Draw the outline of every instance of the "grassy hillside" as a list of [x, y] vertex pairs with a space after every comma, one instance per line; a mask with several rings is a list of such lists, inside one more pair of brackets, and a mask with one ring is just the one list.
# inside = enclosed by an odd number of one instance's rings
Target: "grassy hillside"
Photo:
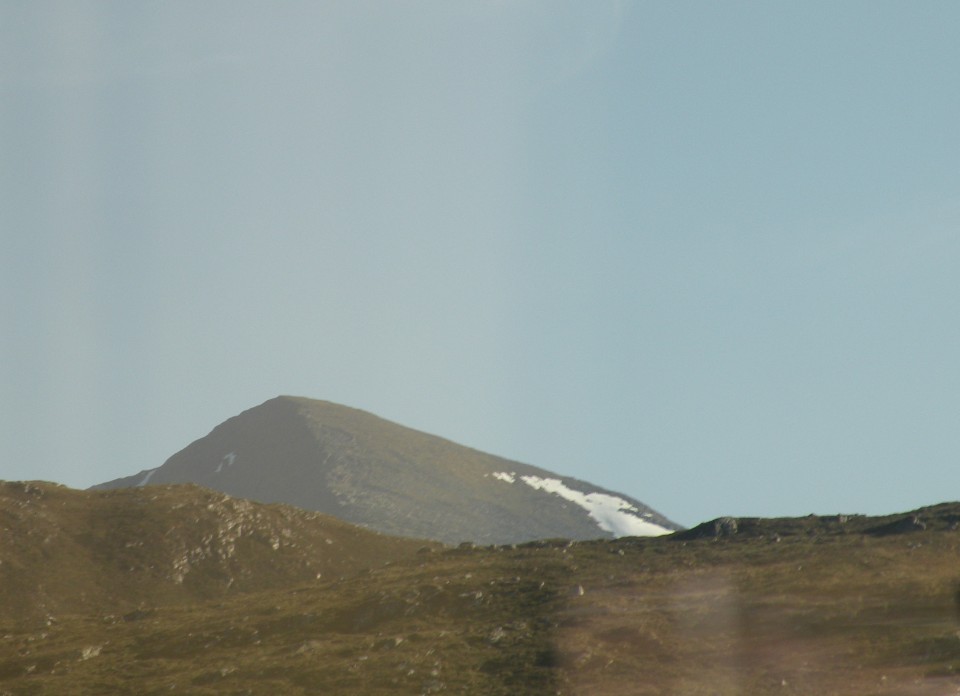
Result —
[[327, 577], [337, 577], [412, 555], [427, 542], [389, 537], [367, 531], [327, 516], [280, 505], [260, 505], [188, 484], [105, 491], [80, 491], [42, 482], [0, 482], [0, 620], [37, 619], [66, 612], [125, 613], [143, 605], [159, 606], [220, 597]]
[[[40, 594], [6, 584], [17, 573], [3, 575], [5, 609], [0, 620], [0, 694], [432, 694], [948, 694], [960, 690], [960, 644], [956, 598], [960, 580], [960, 505], [950, 504], [890, 517], [724, 520], [669, 537], [582, 542], [538, 542], [518, 546], [440, 548], [355, 532], [350, 565], [317, 578], [279, 570], [266, 577], [266, 565], [294, 568], [297, 549], [306, 550], [304, 563], [329, 544], [274, 548], [266, 529], [278, 508], [257, 508], [267, 526], [250, 519], [250, 541], [262, 538], [263, 556], [251, 553], [230, 568], [196, 557], [179, 584], [167, 560], [161, 573], [142, 567], [126, 570], [112, 558], [70, 556], [57, 569], [69, 581], [74, 564], [111, 585], [110, 591], [86, 598], [63, 583]], [[183, 496], [185, 488], [139, 489], [162, 498], [140, 502], [146, 520], [159, 513], [169, 524], [170, 496]], [[4, 541], [1, 566], [27, 567], [28, 544], [12, 549]], [[134, 536], [159, 548], [171, 529], [151, 531], [146, 521]], [[47, 515], [66, 498], [91, 494], [45, 489]], [[8, 611], [13, 603], [27, 604], [42, 595], [46, 611]], [[217, 496], [205, 504], [230, 510], [244, 503]], [[135, 523], [123, 515], [111, 518], [119, 531]], [[299, 538], [308, 538], [310, 524], [330, 521], [304, 519]], [[376, 547], [383, 539], [407, 546]], [[189, 488], [190, 496], [215, 495]]]

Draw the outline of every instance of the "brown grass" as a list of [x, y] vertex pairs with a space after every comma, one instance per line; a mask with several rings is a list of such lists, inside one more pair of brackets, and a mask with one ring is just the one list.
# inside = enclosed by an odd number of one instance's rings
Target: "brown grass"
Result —
[[[951, 529], [959, 506], [940, 506], [923, 512], [926, 530], [891, 534], [870, 531], [901, 518], [836, 523], [823, 519], [745, 521], [736, 537], [632, 539], [580, 543], [546, 542], [509, 547], [443, 549], [371, 535], [336, 537], [351, 565], [320, 578], [299, 576], [292, 570], [329, 544], [313, 547], [307, 540], [332, 533], [327, 518], [304, 519], [271, 505], [245, 509], [250, 527], [231, 564], [193, 558], [194, 586], [157, 569], [170, 567], [180, 540], [219, 522], [200, 514], [214, 499], [199, 489], [151, 489], [161, 499], [138, 498], [139, 514], [131, 514], [126, 497], [103, 499], [119, 507], [95, 513], [67, 489], [44, 490], [47, 502], [30, 514], [29, 493], [8, 490], [0, 521], [8, 531], [18, 515], [32, 520], [17, 542], [2, 542], [3, 604], [0, 608], [0, 694], [584, 694], [949, 694], [960, 690], [960, 641], [957, 622], [960, 533]], [[58, 512], [76, 505], [87, 517], [70, 517], [79, 527], [57, 531], [74, 545], [43, 541], [57, 529]], [[295, 531], [294, 547], [273, 549], [268, 540], [281, 521]], [[16, 579], [39, 562], [47, 568], [43, 593]], [[175, 505], [198, 496], [188, 524], [167, 518]], [[131, 532], [151, 545], [126, 549]], [[239, 514], [220, 496], [220, 514]], [[91, 579], [105, 585], [96, 593]]]

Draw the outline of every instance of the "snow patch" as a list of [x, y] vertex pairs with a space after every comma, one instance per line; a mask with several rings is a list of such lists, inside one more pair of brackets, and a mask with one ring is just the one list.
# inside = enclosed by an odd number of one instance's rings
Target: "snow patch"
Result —
[[224, 456], [216, 468], [215, 473], [221, 473], [223, 470], [225, 462], [228, 468], [232, 466], [237, 457], [236, 452], [230, 452]]
[[535, 489], [555, 494], [585, 509], [602, 530], [612, 533], [614, 537], [635, 536], [658, 536], [670, 533], [670, 530], [640, 518], [641, 513], [637, 508], [621, 498], [608, 494], [595, 492], [585, 493], [567, 487], [561, 480], [526, 475], [520, 477], [523, 482]]
[[491, 475], [497, 479], [509, 483], [514, 483], [516, 474], [512, 472], [509, 473], [505, 472], [495, 472]]
[[146, 474], [142, 480], [137, 484], [137, 487], [141, 487], [147, 485], [151, 479], [157, 471], [159, 467], [150, 470], [146, 472]]

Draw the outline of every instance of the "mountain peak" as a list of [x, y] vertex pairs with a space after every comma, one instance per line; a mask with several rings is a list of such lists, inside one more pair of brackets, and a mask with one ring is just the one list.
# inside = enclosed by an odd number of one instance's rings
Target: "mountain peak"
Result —
[[667, 533], [680, 527], [633, 498], [539, 468], [491, 455], [406, 427], [361, 410], [326, 401], [282, 395], [232, 417], [167, 460], [162, 466], [95, 487], [108, 488], [191, 482], [236, 496], [269, 503], [279, 502], [326, 513], [384, 533], [456, 543], [464, 541], [487, 544], [513, 543], [545, 538], [587, 539], [639, 534], [648, 535]]

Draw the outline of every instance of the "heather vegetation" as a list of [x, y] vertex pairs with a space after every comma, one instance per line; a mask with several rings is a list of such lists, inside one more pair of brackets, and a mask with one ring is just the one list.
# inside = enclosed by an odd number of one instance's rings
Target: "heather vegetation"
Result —
[[960, 645], [957, 610], [960, 505], [948, 504], [884, 518], [854, 516], [723, 520], [667, 537], [574, 542], [559, 540], [508, 546], [444, 546], [374, 534], [314, 513], [233, 499], [192, 486], [165, 486], [105, 492], [79, 492], [47, 484], [4, 484], [0, 492], [0, 694], [552, 694], [945, 694], [960, 687]]

